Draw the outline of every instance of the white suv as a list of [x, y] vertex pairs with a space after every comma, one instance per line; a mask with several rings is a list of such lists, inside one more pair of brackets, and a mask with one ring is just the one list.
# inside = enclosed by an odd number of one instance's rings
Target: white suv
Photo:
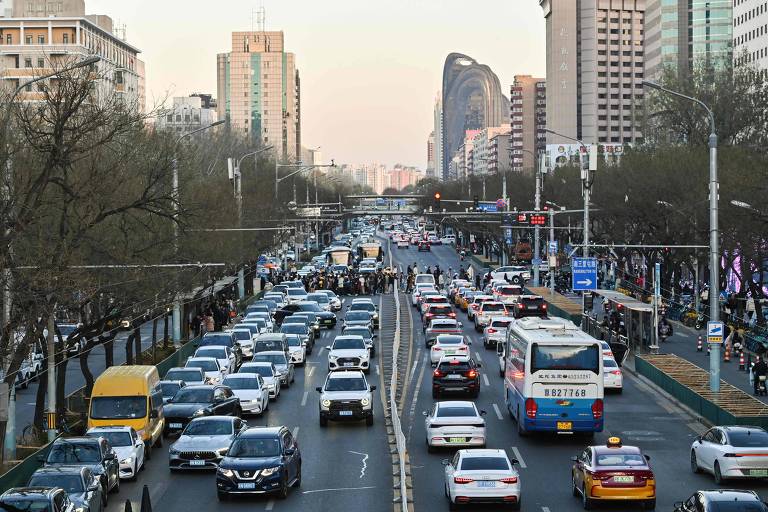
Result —
[[488, 301], [482, 303], [474, 316], [476, 332], [482, 332], [486, 326], [490, 323], [492, 317], [507, 316], [507, 311], [504, 303], [497, 301]]
[[498, 280], [508, 280], [513, 284], [521, 285], [531, 279], [530, 272], [526, 267], [520, 266], [503, 266], [495, 269], [490, 272], [491, 279]]
[[319, 422], [321, 427], [327, 426], [328, 420], [341, 421], [357, 421], [365, 419], [367, 426], [372, 426], [374, 421], [373, 414], [373, 396], [372, 391], [376, 390], [376, 386], [369, 385], [362, 371], [356, 370], [351, 371], [343, 370], [329, 373], [323, 386], [315, 389], [321, 394], [319, 402]]
[[335, 338], [333, 345], [326, 347], [329, 352], [328, 357], [328, 367], [329, 371], [353, 369], [363, 370], [366, 374], [370, 372], [370, 357], [369, 350], [362, 336], [354, 335], [342, 335]]

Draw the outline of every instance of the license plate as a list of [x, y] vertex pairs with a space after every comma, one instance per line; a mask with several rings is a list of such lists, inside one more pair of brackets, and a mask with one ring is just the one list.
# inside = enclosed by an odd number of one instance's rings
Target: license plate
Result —
[[255, 483], [238, 483], [238, 489], [243, 490], [255, 489]]
[[572, 430], [573, 427], [572, 422], [557, 422], [557, 430]]
[[754, 469], [749, 472], [750, 476], [767, 477], [768, 477], [768, 469]]
[[450, 443], [464, 443], [466, 440], [466, 438], [462, 437], [450, 437], [449, 440]]
[[612, 480], [616, 483], [633, 483], [634, 481], [634, 477], [632, 476], [614, 476]]
[[332, 322], [332, 321], [333, 320], [328, 319], [324, 320], [324, 323], [329, 324], [333, 323]]
[[178, 429], [182, 428], [182, 424], [180, 423], [170, 423], [169, 426], [169, 428]]
[[342, 366], [347, 367], [352, 367], [354, 363], [346, 362], [342, 364], [344, 365]]
[[192, 460], [188, 463], [192, 466], [201, 466], [205, 465], [205, 461], [203, 460]]
[[351, 416], [353, 415], [353, 411], [339, 411], [339, 415], [342, 416]]
[[533, 310], [538, 309], [538, 306], [534, 305], [528, 305], [527, 308], [529, 310]]
[[451, 380], [459, 380], [462, 378], [461, 375], [451, 374], [446, 376], [446, 379]]
[[491, 488], [496, 487], [496, 482], [494, 481], [484, 481], [480, 480], [482, 481], [477, 481], [478, 487], [487, 488]]

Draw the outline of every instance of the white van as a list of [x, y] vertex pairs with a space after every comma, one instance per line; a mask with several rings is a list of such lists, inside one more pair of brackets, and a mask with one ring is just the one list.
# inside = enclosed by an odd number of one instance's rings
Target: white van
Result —
[[418, 274], [415, 278], [415, 283], [416, 285], [421, 284], [430, 284], [434, 285], [436, 284], [435, 279], [433, 274]]

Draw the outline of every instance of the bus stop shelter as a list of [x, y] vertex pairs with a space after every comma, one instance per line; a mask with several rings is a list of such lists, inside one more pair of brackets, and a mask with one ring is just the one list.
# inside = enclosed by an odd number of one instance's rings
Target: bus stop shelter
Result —
[[[612, 316], [618, 318], [619, 324], [616, 334], [625, 338], [629, 349], [636, 353], [648, 352], [654, 340], [654, 330], [653, 307], [649, 304], [643, 302], [619, 292], [610, 290], [596, 290], [591, 293], [591, 305], [587, 305], [588, 309], [585, 313], [593, 312], [603, 316], [600, 324], [603, 328], [610, 325], [609, 321]], [[599, 297], [602, 301], [602, 307], [594, 305], [595, 299]]]

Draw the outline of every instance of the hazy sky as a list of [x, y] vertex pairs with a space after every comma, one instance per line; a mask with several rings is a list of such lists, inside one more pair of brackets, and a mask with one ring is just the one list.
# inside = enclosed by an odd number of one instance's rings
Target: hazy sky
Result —
[[[432, 128], [433, 100], [440, 86], [443, 61], [449, 52], [462, 52], [491, 67], [499, 77], [506, 96], [515, 74], [543, 75], [545, 70], [544, 20], [536, 0], [262, 0], [266, 11], [266, 30], [284, 30], [287, 50], [296, 54], [302, 85], [302, 141], [307, 148], [321, 146], [324, 159], [334, 158], [338, 162], [374, 162], [426, 166], [426, 140]], [[259, 0], [133, 0], [125, 3], [112, 0], [85, 0], [88, 13], [110, 15], [116, 23], [126, 24], [128, 40], [143, 51], [141, 57], [147, 64], [147, 105], [168, 96], [180, 96], [195, 92], [216, 93], [216, 53], [229, 51], [231, 31], [251, 29], [252, 11], [259, 7]]]

